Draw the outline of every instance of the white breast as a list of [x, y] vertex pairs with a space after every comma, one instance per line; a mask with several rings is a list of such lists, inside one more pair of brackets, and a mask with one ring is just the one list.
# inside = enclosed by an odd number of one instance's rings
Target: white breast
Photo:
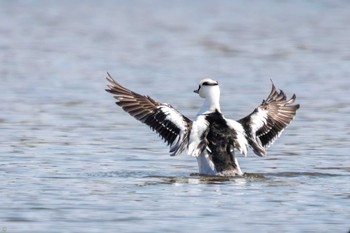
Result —
[[208, 123], [205, 119], [205, 116], [203, 115], [199, 115], [195, 121], [193, 123], [192, 128], [190, 134], [188, 149], [188, 155], [195, 156], [193, 157], [197, 157], [201, 154], [201, 150], [200, 146], [203, 133], [207, 130], [209, 124]]
[[201, 174], [212, 175], [216, 175], [217, 173], [214, 163], [210, 159], [208, 154], [206, 150], [202, 152], [203, 153], [196, 157], [198, 165], [200, 175]]

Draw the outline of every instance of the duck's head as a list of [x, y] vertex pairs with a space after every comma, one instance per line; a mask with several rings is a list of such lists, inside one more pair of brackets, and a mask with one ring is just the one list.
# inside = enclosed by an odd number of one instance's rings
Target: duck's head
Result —
[[210, 79], [207, 78], [200, 81], [199, 86], [197, 90], [194, 90], [195, 93], [199, 94], [200, 97], [205, 98], [215, 95], [220, 95], [220, 91], [219, 86], [217, 81]]

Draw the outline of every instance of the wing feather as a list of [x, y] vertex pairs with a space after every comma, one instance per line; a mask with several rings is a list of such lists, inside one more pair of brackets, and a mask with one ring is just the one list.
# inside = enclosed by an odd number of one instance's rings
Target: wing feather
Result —
[[262, 156], [266, 154], [265, 149], [275, 142], [276, 139], [280, 136], [283, 131], [289, 124], [293, 119], [296, 113], [300, 106], [299, 104], [293, 104], [296, 98], [295, 94], [289, 99], [287, 101], [287, 97], [283, 91], [281, 90], [278, 91], [272, 82], [272, 88], [270, 93], [267, 99], [262, 101], [262, 102], [252, 113], [238, 121], [244, 128], [247, 134], [248, 142], [254, 151], [257, 155]]
[[109, 73], [107, 73], [108, 89], [105, 90], [115, 96], [113, 97], [117, 100], [116, 104], [136, 119], [149, 126], [152, 130], [157, 132], [161, 137], [170, 147], [170, 155], [172, 156], [180, 154], [186, 147], [188, 143], [189, 132], [192, 125], [192, 121], [173, 108], [171, 105], [158, 102], [148, 96], [141, 95], [124, 87], [114, 80]]

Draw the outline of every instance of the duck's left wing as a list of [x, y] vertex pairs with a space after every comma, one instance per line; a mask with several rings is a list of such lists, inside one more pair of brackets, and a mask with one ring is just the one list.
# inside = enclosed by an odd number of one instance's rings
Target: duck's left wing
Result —
[[292, 120], [300, 106], [299, 104], [293, 104], [296, 98], [295, 93], [288, 101], [285, 94], [282, 90], [278, 91], [272, 82], [272, 89], [267, 99], [262, 101], [262, 102], [251, 114], [237, 121], [241, 123], [246, 132], [247, 136], [248, 142], [254, 151], [257, 155], [262, 156], [266, 154], [265, 148], [266, 148], [275, 142], [275, 141]]
[[158, 102], [148, 96], [141, 95], [124, 87], [114, 80], [108, 72], [106, 78], [109, 83], [106, 91], [113, 94], [115, 99], [117, 100], [116, 104], [120, 106], [125, 111], [135, 118], [148, 126], [159, 134], [170, 147], [170, 155], [173, 156], [180, 154], [186, 147], [188, 143], [188, 137], [190, 129], [192, 125], [192, 121], [173, 108], [171, 105]]

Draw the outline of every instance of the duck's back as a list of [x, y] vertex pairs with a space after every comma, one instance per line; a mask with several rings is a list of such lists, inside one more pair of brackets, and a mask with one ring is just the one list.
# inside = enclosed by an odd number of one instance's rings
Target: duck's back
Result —
[[235, 161], [234, 154], [234, 144], [237, 137], [237, 133], [227, 125], [227, 123], [222, 114], [216, 111], [207, 115], [206, 119], [209, 123], [208, 129], [208, 133], [206, 139], [208, 143], [209, 153], [212, 157], [212, 160], [218, 173], [228, 170], [232, 170], [237, 169], [238, 165]]

